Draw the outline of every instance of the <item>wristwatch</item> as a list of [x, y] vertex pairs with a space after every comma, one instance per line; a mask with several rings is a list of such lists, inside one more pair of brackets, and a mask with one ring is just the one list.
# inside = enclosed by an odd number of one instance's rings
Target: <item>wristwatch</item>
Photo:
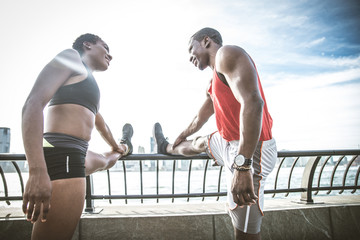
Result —
[[246, 159], [243, 155], [239, 154], [234, 158], [234, 164], [233, 162], [232, 168], [237, 170], [240, 171], [246, 171], [251, 169], [252, 163], [252, 159]]

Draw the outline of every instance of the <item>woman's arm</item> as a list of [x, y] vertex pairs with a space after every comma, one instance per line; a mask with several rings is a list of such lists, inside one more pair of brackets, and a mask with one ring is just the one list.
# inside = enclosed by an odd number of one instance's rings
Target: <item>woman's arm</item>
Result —
[[95, 120], [95, 125], [97, 130], [105, 141], [111, 146], [112, 150], [120, 153], [124, 153], [123, 152], [119, 147], [118, 143], [115, 140], [110, 129], [106, 123], [105, 122], [101, 114], [97, 112]]
[[41, 205], [43, 205], [43, 216], [42, 221], [46, 221], [46, 215], [50, 208], [51, 186], [43, 153], [42, 143], [44, 123], [43, 111], [46, 105], [55, 93], [59, 87], [63, 85], [69, 78], [78, 72], [74, 70], [80, 61], [81, 62], [80, 56], [75, 50], [65, 50], [59, 54], [42, 69], [22, 109], [22, 133], [25, 152], [29, 167], [29, 179], [27, 183], [23, 198], [23, 210], [27, 215], [27, 220], [34, 222], [38, 219], [40, 213]]

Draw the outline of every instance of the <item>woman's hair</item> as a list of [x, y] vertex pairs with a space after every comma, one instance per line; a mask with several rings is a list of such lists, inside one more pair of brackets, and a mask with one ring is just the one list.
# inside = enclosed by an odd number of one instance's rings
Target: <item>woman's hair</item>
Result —
[[222, 38], [220, 33], [216, 30], [212, 28], [207, 28], [209, 27], [205, 28], [204, 28], [198, 31], [191, 37], [190, 42], [192, 38], [193, 39], [199, 42], [203, 40], [205, 37], [209, 37], [210, 38], [216, 43], [220, 45], [222, 45]]
[[87, 33], [78, 37], [74, 42], [72, 46], [73, 49], [77, 50], [80, 54], [81, 56], [84, 52], [83, 45], [84, 42], [89, 42], [95, 44], [99, 40], [101, 40], [102, 39], [98, 36], [93, 34]]

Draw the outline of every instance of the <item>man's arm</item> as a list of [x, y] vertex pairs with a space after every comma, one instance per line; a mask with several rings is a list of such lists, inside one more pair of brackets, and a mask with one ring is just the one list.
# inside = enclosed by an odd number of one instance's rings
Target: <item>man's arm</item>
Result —
[[234, 96], [241, 105], [240, 120], [240, 136], [239, 153], [243, 155], [247, 158], [252, 158], [258, 142], [261, 130], [263, 101], [258, 87], [256, 70], [250, 58], [244, 50], [235, 46], [225, 46], [219, 50], [216, 63], [218, 72], [224, 75], [234, 95]]
[[185, 141], [187, 137], [195, 133], [201, 129], [202, 127], [214, 113], [213, 104], [211, 97], [210, 97], [208, 93], [205, 101], [201, 107], [198, 113], [187, 128], [178, 136], [173, 145], [173, 149], [174, 148], [180, 144], [181, 142]]
[[[240, 117], [240, 140], [238, 153], [243, 155], [247, 158], [252, 158], [258, 142], [261, 130], [263, 101], [260, 94], [258, 86], [256, 69], [250, 58], [244, 50], [235, 46], [225, 46], [218, 51], [216, 62], [216, 69], [224, 76], [230, 87], [234, 96], [241, 105]], [[232, 185], [232, 191], [235, 202], [240, 205], [245, 205], [254, 204], [257, 198], [254, 192], [252, 175], [251, 171], [235, 171], [235, 176]]]

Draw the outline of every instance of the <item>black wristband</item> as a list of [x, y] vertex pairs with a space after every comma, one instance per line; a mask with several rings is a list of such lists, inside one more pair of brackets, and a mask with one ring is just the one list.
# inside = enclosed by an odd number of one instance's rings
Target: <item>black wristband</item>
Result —
[[241, 166], [251, 166], [252, 165], [252, 161], [254, 160], [251, 159], [245, 159], [245, 161], [243, 165]]

